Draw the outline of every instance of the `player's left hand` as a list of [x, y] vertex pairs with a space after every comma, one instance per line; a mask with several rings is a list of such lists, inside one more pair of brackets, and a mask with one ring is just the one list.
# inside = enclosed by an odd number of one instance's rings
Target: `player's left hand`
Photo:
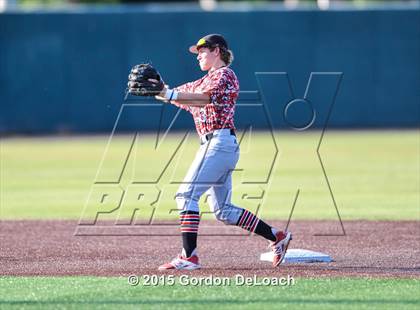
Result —
[[160, 94], [164, 88], [164, 83], [159, 73], [152, 65], [148, 64], [141, 64], [135, 66], [132, 68], [128, 77], [128, 92], [133, 95], [140, 96], [155, 96]]
[[[170, 102], [165, 98], [166, 91], [169, 89], [169, 86], [165, 84], [161, 92], [157, 95], [155, 95], [155, 99], [162, 101], [166, 103]], [[153, 83], [157, 83], [158, 81], [154, 79], [149, 79], [149, 81]]]

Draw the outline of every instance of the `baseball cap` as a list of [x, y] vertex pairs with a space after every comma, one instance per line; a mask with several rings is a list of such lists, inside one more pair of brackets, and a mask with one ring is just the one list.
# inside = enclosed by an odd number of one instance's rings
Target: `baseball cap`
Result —
[[222, 35], [218, 34], [209, 34], [200, 39], [195, 45], [190, 46], [189, 50], [191, 53], [198, 54], [198, 49], [204, 47], [214, 47], [218, 46], [223, 48], [228, 49], [228, 46], [226, 41]]

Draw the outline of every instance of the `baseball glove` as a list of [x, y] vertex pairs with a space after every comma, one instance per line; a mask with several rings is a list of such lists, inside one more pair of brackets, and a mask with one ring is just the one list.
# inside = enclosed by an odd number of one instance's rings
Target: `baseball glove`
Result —
[[164, 83], [159, 73], [152, 65], [148, 64], [139, 64], [132, 68], [128, 78], [128, 90], [130, 94], [138, 96], [153, 96], [158, 95], [162, 91], [164, 87]]

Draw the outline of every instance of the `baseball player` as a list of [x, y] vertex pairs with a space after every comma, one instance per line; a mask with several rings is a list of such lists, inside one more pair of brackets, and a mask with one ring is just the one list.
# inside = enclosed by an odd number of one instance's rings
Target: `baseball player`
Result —
[[176, 194], [175, 198], [180, 214], [180, 224], [183, 248], [180, 255], [170, 262], [160, 266], [158, 270], [168, 270], [172, 269], [189, 270], [200, 269], [200, 265], [197, 250], [197, 237], [200, 219], [198, 200], [205, 193], [209, 193], [209, 206], [217, 219], [228, 225], [235, 225], [261, 236], [269, 240], [274, 255], [273, 266], [279, 266], [283, 259], [292, 236], [290, 232], [286, 232], [273, 228], [249, 211], [231, 203], [232, 173], [239, 159], [239, 146], [236, 138], [234, 122], [235, 103], [239, 92], [239, 82], [234, 72], [229, 66], [233, 60], [233, 54], [223, 36], [218, 34], [210, 34], [202, 38], [194, 45], [189, 48], [190, 52], [196, 54], [201, 70], [207, 72], [203, 77], [195, 81], [187, 83], [173, 89], [164, 84], [156, 70], [149, 65], [139, 65], [133, 68], [129, 77], [129, 93], [136, 95], [149, 96], [155, 94], [157, 99], [177, 106], [191, 113], [200, 139], [201, 145], [183, 181]]

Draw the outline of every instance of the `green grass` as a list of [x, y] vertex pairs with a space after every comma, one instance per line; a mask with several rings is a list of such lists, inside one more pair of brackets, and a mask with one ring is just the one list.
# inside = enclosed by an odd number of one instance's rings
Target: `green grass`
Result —
[[[117, 136], [110, 145], [99, 174], [95, 177], [109, 136], [32, 138], [18, 138], [2, 139], [0, 146], [1, 172], [0, 219], [79, 219], [91, 190], [93, 191], [83, 217], [92, 218], [98, 210], [111, 210], [117, 207], [121, 196], [121, 188], [127, 189], [122, 206], [118, 211], [103, 218], [130, 217], [134, 208], [139, 207], [138, 215], [141, 219], [150, 216], [152, 208], [148, 205], [156, 199], [157, 187], [163, 190], [156, 211], [157, 218], [174, 218], [168, 211], [175, 207], [173, 196], [178, 186], [169, 182], [182, 180], [198, 146], [196, 136], [192, 135], [181, 148], [157, 184], [131, 184], [132, 180], [143, 182], [156, 180], [178, 144], [181, 135], [173, 134], [155, 151], [153, 136], [139, 136], [119, 185], [93, 185], [94, 181], [117, 181], [131, 142], [131, 136]], [[420, 140], [419, 131], [407, 131], [328, 131], [325, 136], [320, 151], [337, 205], [344, 220], [362, 219], [375, 220], [420, 220], [420, 159]], [[259, 212], [265, 219], [285, 219], [289, 214], [297, 189], [301, 190], [292, 219], [336, 219], [336, 212], [315, 151], [321, 132], [310, 131], [301, 133], [275, 132], [275, 139], [280, 151], [268, 184], [242, 184], [242, 181], [262, 182], [266, 179], [274, 157], [275, 148], [267, 132], [254, 133], [245, 137], [241, 145], [241, 158], [238, 167], [244, 171], [234, 173], [233, 203], [255, 211], [260, 199], [245, 199], [250, 196], [259, 197], [264, 190], [265, 194]], [[102, 204], [98, 204], [104, 193], [109, 194]], [[208, 210], [208, 205], [202, 204], [202, 210]], [[138, 200], [141, 193], [143, 198]]]
[[405, 309], [417, 309], [420, 305], [420, 298], [418, 294], [420, 287], [420, 281], [413, 279], [392, 279], [342, 278], [306, 279], [296, 278], [293, 286], [284, 287], [276, 286], [205, 286], [160, 286], [151, 287], [139, 286], [128, 286], [126, 278], [76, 277], [2, 277], [0, 281], [0, 307], [4, 309], [8, 308], [31, 309], [45, 308], [58, 309], [77, 309], [81, 308], [98, 309], [125, 308], [140, 309], [195, 309], [199, 308], [210, 309], [309, 309], [394, 309], [399, 307]]

